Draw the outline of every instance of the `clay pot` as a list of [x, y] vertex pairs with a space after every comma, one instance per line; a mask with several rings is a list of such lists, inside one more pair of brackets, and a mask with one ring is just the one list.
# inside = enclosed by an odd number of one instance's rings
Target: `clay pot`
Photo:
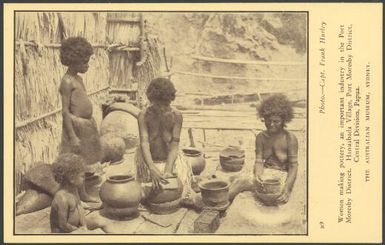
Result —
[[151, 203], [157, 204], [169, 202], [176, 200], [180, 198], [183, 190], [183, 186], [182, 183], [179, 178], [175, 175], [174, 176], [166, 178], [169, 182], [168, 184], [161, 184], [162, 188], [162, 190], [158, 192], [153, 192], [149, 194], [148, 201]]
[[229, 201], [229, 183], [225, 181], [216, 179], [213, 179], [209, 180], [203, 181], [198, 184], [200, 189], [201, 189], [202, 200], [204, 204], [211, 206], [215, 206], [226, 205]]
[[183, 148], [182, 150], [187, 160], [191, 166], [192, 167], [192, 171], [194, 175], [199, 175], [205, 168], [206, 163], [202, 152], [199, 149], [191, 147], [186, 147], [188, 148]]
[[262, 181], [262, 183], [258, 184], [257, 185], [257, 191], [261, 193], [267, 194], [271, 194], [280, 193], [281, 191], [281, 183], [279, 179], [267, 179]]
[[[119, 136], [125, 141], [126, 149], [131, 149], [137, 146], [139, 139], [139, 133], [137, 120], [134, 116], [127, 112], [120, 110], [115, 110], [110, 112], [104, 117], [100, 127], [100, 135], [104, 135], [108, 133], [114, 133]], [[127, 107], [129, 108], [133, 106], [126, 103], [120, 102], [114, 103], [122, 107]]]
[[255, 191], [254, 195], [256, 199], [260, 201], [263, 204], [267, 206], [274, 206], [278, 205], [277, 199], [280, 195], [280, 193], [263, 193], [256, 191]]
[[228, 147], [220, 152], [220, 163], [222, 168], [226, 171], [235, 172], [240, 171], [243, 167], [245, 158], [245, 154], [244, 151], [238, 148], [234, 147]]
[[154, 192], [150, 193], [148, 200], [148, 207], [152, 213], [159, 214], [168, 214], [173, 213], [179, 210], [181, 198], [183, 187], [182, 183], [178, 177], [176, 175], [166, 178], [169, 182], [168, 184], [161, 184], [163, 189], [159, 192]]
[[104, 210], [107, 215], [120, 217], [125, 216], [130, 216], [136, 214], [141, 198], [141, 188], [139, 183], [135, 180], [133, 176], [127, 175], [116, 175], [108, 178], [101, 186], [99, 194], [104, 206]]
[[103, 155], [102, 162], [111, 162], [111, 164], [117, 163], [122, 160], [126, 149], [126, 145], [124, 141], [121, 137], [114, 133], [107, 133], [100, 137], [101, 146], [102, 146]]

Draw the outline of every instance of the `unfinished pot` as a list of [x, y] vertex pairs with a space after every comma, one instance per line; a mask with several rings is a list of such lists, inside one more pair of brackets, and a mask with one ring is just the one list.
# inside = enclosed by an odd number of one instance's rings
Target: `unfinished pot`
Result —
[[269, 194], [280, 193], [281, 191], [281, 183], [279, 179], [265, 179], [267, 180], [263, 180], [262, 183], [258, 184], [257, 187], [257, 191], [261, 193]]
[[[127, 149], [131, 149], [137, 146], [139, 139], [139, 133], [137, 119], [131, 114], [125, 111], [121, 110], [114, 110], [106, 114], [100, 126], [100, 135], [104, 135], [108, 133], [114, 133], [119, 136], [124, 140]], [[115, 102], [116, 107], [126, 108], [128, 111], [132, 110], [133, 105], [127, 103], [119, 102]]]
[[161, 184], [162, 188], [163, 189], [159, 192], [151, 192], [148, 198], [148, 201], [152, 203], [161, 203], [170, 202], [176, 200], [180, 198], [183, 190], [183, 186], [181, 181], [180, 180], [177, 176], [178, 175], [174, 175], [174, 176], [166, 178], [169, 183], [167, 184]]
[[235, 172], [239, 171], [243, 168], [244, 164], [245, 156], [244, 150], [239, 149], [241, 148], [233, 147], [228, 147], [220, 152], [220, 163], [222, 168], [226, 171]]
[[205, 168], [206, 163], [203, 155], [202, 151], [196, 148], [192, 147], [182, 148], [184, 155], [191, 166], [192, 167], [192, 171], [194, 175], [199, 175]]
[[167, 214], [175, 212], [179, 209], [180, 205], [181, 196], [183, 191], [183, 187], [182, 183], [178, 177], [176, 175], [166, 178], [170, 182], [167, 184], [161, 184], [162, 188], [161, 192], [151, 192], [148, 198], [149, 209], [150, 209], [152, 213], [161, 214]]
[[101, 186], [99, 194], [104, 206], [104, 210], [107, 215], [120, 217], [125, 216], [131, 216], [137, 214], [139, 205], [141, 198], [141, 189], [140, 184], [136, 181], [134, 177], [130, 175], [115, 175], [108, 178]]
[[254, 196], [256, 199], [266, 206], [274, 206], [278, 205], [278, 201], [277, 200], [280, 195], [280, 193], [264, 193], [257, 191], [255, 191]]
[[215, 206], [226, 205], [229, 201], [229, 183], [226, 181], [216, 179], [213, 179], [209, 180], [203, 181], [198, 184], [201, 191], [202, 199], [203, 203], [209, 206]]

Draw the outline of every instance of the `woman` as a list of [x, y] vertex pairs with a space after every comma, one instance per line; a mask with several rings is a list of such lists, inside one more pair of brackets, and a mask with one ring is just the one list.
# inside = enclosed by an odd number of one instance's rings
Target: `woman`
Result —
[[282, 190], [277, 200], [282, 203], [286, 203], [289, 199], [296, 178], [298, 166], [298, 141], [295, 135], [285, 129], [286, 124], [292, 120], [293, 116], [293, 109], [289, 100], [283, 95], [274, 95], [263, 101], [258, 109], [258, 113], [265, 123], [266, 129], [256, 136], [254, 175], [255, 182], [249, 179], [239, 180], [235, 181], [230, 190], [230, 198], [233, 199], [235, 195], [242, 191], [255, 189], [255, 185], [261, 185], [263, 179], [270, 178], [277, 178], [281, 180]]
[[150, 82], [146, 92], [150, 105], [139, 113], [138, 120], [140, 139], [140, 144], [137, 150], [136, 158], [137, 176], [137, 180], [142, 183], [152, 182], [152, 190], [158, 191], [162, 188], [162, 184], [168, 183], [167, 178], [175, 173], [178, 175], [183, 184], [182, 204], [193, 204], [192, 201], [195, 195], [191, 187], [192, 173], [191, 167], [183, 158], [179, 151], [179, 144], [183, 119], [181, 112], [171, 107], [170, 104], [175, 98], [176, 89], [170, 80], [165, 78], [156, 78]]
[[[89, 66], [88, 64], [93, 51], [91, 44], [85, 39], [81, 37], [73, 37], [63, 40], [60, 51], [60, 57], [62, 64], [68, 67], [67, 71], [61, 81], [59, 90], [62, 101], [62, 108], [63, 124], [62, 139], [60, 153], [72, 153], [77, 154], [84, 158], [85, 162], [89, 166], [99, 162], [101, 158], [101, 146], [98, 132], [95, 120], [92, 116], [93, 110], [92, 104], [88, 97], [83, 80], [78, 74], [87, 72]], [[99, 200], [87, 194], [84, 184], [80, 188], [80, 196], [82, 201], [91, 202], [96, 202]]]

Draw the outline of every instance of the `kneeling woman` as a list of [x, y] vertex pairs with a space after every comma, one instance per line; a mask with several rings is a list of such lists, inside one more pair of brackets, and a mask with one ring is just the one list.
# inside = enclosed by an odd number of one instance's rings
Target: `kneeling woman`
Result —
[[146, 92], [147, 97], [150, 102], [149, 106], [141, 111], [138, 116], [138, 121], [140, 137], [140, 144], [137, 150], [136, 158], [137, 176], [137, 180], [142, 183], [152, 182], [153, 191], [158, 191], [162, 188], [161, 184], [167, 183], [167, 178], [174, 175], [175, 172], [183, 183], [182, 204], [192, 204], [194, 193], [191, 187], [192, 173], [191, 167], [178, 150], [183, 119], [181, 112], [171, 107], [170, 104], [175, 98], [176, 89], [170, 80], [165, 78], [155, 78], [149, 85]]
[[293, 116], [293, 110], [289, 100], [284, 95], [275, 95], [264, 100], [258, 109], [258, 114], [264, 121], [266, 129], [256, 136], [255, 147], [255, 161], [253, 177], [239, 178], [234, 181], [230, 188], [230, 198], [231, 200], [239, 193], [243, 191], [254, 191], [256, 186], [260, 186], [264, 179], [280, 179], [282, 186], [281, 193], [277, 200], [281, 203], [286, 203], [289, 199], [297, 175], [298, 163], [297, 157], [298, 153], [298, 140], [294, 134], [285, 129], [286, 124], [292, 120]]

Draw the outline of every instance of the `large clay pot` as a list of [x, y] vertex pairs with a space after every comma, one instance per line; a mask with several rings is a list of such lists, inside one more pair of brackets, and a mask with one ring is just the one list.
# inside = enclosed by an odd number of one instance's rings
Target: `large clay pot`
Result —
[[192, 168], [192, 171], [194, 175], [199, 175], [204, 169], [206, 164], [202, 151], [199, 150], [199, 149], [191, 147], [186, 147], [188, 148], [183, 148], [182, 150], [187, 160], [190, 164]]
[[149, 194], [148, 201], [148, 206], [151, 212], [157, 214], [168, 214], [176, 212], [180, 206], [181, 196], [183, 191], [183, 187], [182, 183], [178, 177], [175, 175], [166, 179], [170, 182], [167, 184], [161, 184], [163, 189], [159, 192], [153, 192]]
[[235, 172], [240, 171], [243, 167], [245, 158], [245, 154], [244, 151], [239, 148], [233, 147], [228, 147], [220, 152], [220, 162], [222, 169], [227, 170], [225, 171]]
[[99, 194], [104, 206], [104, 210], [107, 215], [112, 216], [122, 217], [131, 216], [137, 214], [138, 210], [137, 211], [141, 198], [141, 188], [139, 183], [135, 180], [133, 176], [127, 175], [115, 175], [108, 178], [101, 186]]
[[116, 163], [122, 160], [126, 149], [126, 144], [124, 140], [119, 136], [115, 133], [110, 132], [103, 135], [100, 138], [103, 154], [102, 162], [107, 162]]
[[225, 181], [216, 179], [213, 179], [209, 180], [203, 181], [199, 183], [199, 187], [201, 190], [202, 199], [203, 203], [209, 206], [217, 206], [226, 205], [229, 201], [229, 183]]
[[[126, 149], [131, 149], [137, 146], [139, 139], [139, 135], [138, 124], [137, 120], [134, 116], [127, 112], [120, 110], [115, 110], [110, 112], [104, 117], [100, 127], [100, 133], [102, 136], [108, 133], [114, 133], [124, 139], [126, 145]], [[126, 103], [118, 102], [114, 104], [122, 107], [127, 106], [125, 107], [133, 106]]]

